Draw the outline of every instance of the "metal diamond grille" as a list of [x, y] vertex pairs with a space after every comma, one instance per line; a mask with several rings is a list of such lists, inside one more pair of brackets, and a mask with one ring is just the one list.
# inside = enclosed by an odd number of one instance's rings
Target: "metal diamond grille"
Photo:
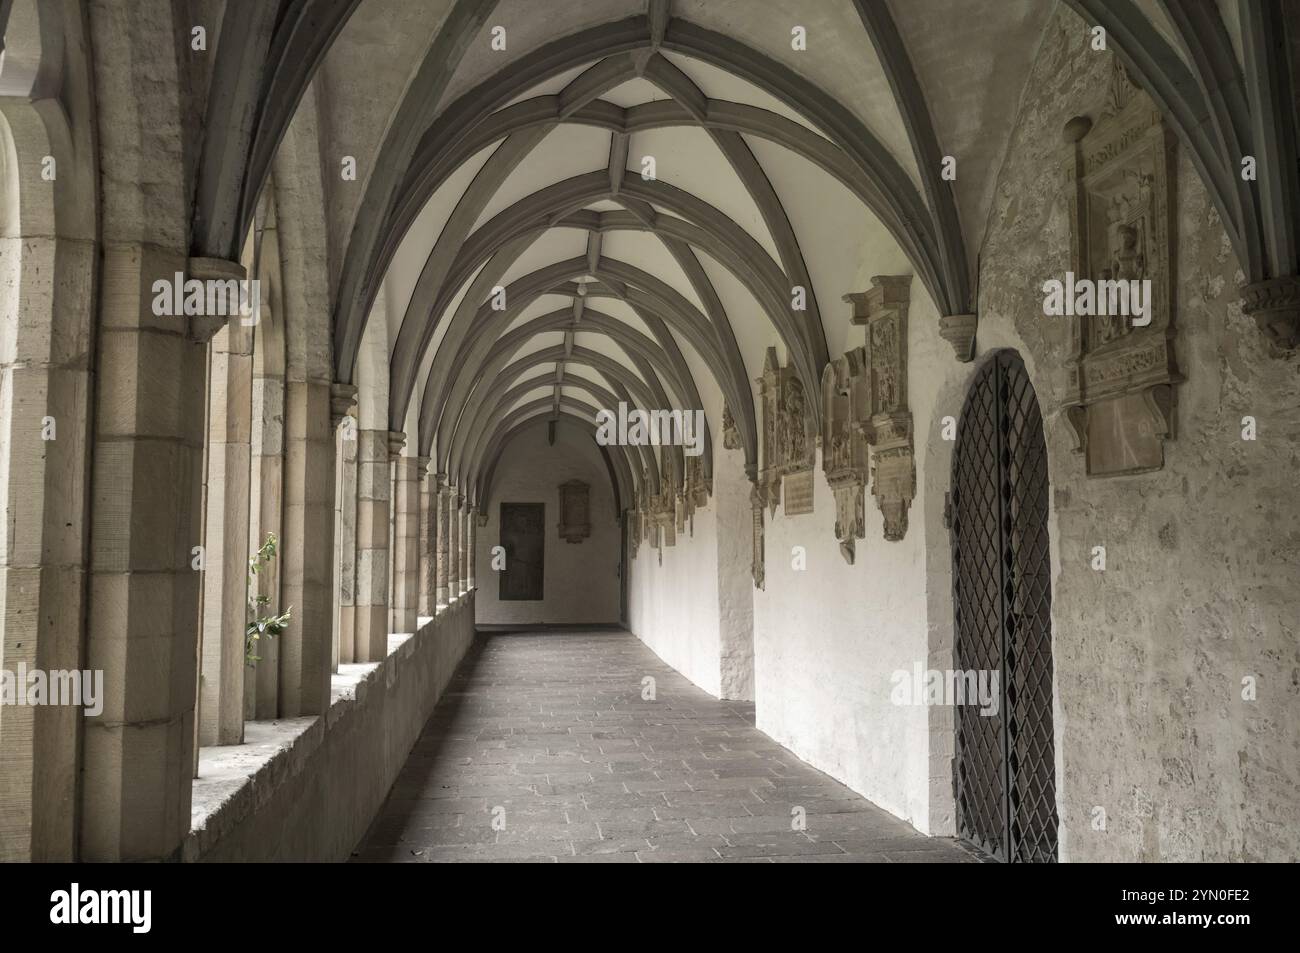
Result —
[[1001, 352], [984, 366], [972, 384], [962, 412], [954, 455], [952, 484], [955, 663], [960, 671], [999, 672], [998, 715], [981, 716], [978, 705], [959, 705], [956, 710], [956, 758], [955, 787], [959, 833], [998, 859], [1020, 862], [1055, 862], [1057, 854], [1057, 819], [1055, 803], [1050, 622], [1050, 564], [1047, 533], [1048, 477], [1041, 413], [1023, 364], [1013, 352]]

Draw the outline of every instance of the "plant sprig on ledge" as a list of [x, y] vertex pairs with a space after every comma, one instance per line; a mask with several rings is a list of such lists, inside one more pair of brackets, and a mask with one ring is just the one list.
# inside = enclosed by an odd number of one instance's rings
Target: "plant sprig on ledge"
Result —
[[[270, 603], [270, 596], [259, 594], [249, 601], [249, 620], [246, 625], [245, 640], [245, 652], [246, 664], [253, 666], [262, 659], [256, 654], [257, 644], [262, 638], [272, 638], [282, 634], [288, 627], [291, 618], [292, 606], [280, 614], [262, 615], [263, 608]], [[249, 581], [250, 591], [254, 588], [257, 575], [276, 557], [278, 540], [272, 532], [257, 551], [249, 559]]]

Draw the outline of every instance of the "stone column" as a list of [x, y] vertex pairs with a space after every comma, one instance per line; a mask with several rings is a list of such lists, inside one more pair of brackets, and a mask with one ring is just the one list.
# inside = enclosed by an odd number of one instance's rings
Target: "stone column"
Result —
[[356, 525], [357, 541], [355, 611], [355, 662], [373, 662], [383, 660], [387, 651], [388, 620], [389, 536], [389, 432], [385, 430], [360, 430], [358, 434], [357, 516]]
[[358, 445], [358, 433], [355, 419], [351, 414], [351, 397], [346, 408], [335, 402], [335, 414], [343, 411], [337, 428], [340, 463], [338, 516], [336, 522], [338, 534], [338, 648], [340, 665], [357, 662], [356, 641], [357, 533]]
[[[42, 233], [0, 236], [0, 256], [10, 283], [0, 297], [20, 294], [21, 313], [6, 313], [0, 321], [0, 562], [0, 664], [6, 669], [81, 670], [86, 603], [87, 485], [89, 481], [91, 418], [95, 266], [100, 251], [94, 242]], [[75, 860], [79, 747], [85, 720], [79, 707], [49, 706], [0, 708], [0, 861], [68, 861]], [[8, 176], [38, 175], [39, 163], [25, 163], [20, 152], [18, 166], [5, 169]], [[50, 188], [50, 183], [20, 181], [14, 189]]]
[[460, 584], [460, 573], [461, 569], [460, 554], [461, 521], [460, 516], [460, 499], [453, 486], [450, 492], [448, 507], [449, 512], [448, 573], [449, 601], [459, 597], [461, 591]]
[[194, 261], [149, 244], [106, 245], [102, 262], [91, 507], [90, 587], [85, 667], [104, 671], [104, 711], [85, 720], [82, 756], [80, 859], [86, 861], [156, 860], [174, 855], [190, 827], [200, 577], [194, 562], [200, 544], [202, 463], [205, 428], [205, 373], [208, 341], [224, 321], [195, 317], [155, 317], [149, 290], [155, 280], [188, 271], [191, 278], [243, 278], [242, 268], [226, 262]]
[[467, 516], [467, 569], [466, 573], [467, 589], [475, 589], [476, 581], [476, 554], [477, 518], [474, 508], [469, 508]]
[[418, 535], [419, 557], [419, 587], [418, 616], [429, 617], [434, 614], [436, 591], [436, 521], [435, 517], [436, 491], [427, 469], [429, 457], [418, 457], [420, 485], [420, 505]]
[[285, 718], [323, 713], [329, 707], [334, 605], [333, 587], [335, 460], [335, 441], [332, 423], [333, 384], [325, 380], [289, 380], [286, 385], [285, 404], [286, 447], [282, 557], [282, 597], [285, 609], [292, 607], [290, 627], [280, 636], [280, 715]]
[[[244, 683], [247, 668], [244, 633], [248, 612], [249, 520], [252, 400], [253, 328], [237, 317], [230, 320], [212, 339], [209, 360], [207, 478], [201, 637], [202, 650], [199, 693], [199, 744], [205, 746], [243, 743]], [[253, 655], [261, 655], [261, 640], [253, 648]]]
[[[282, 535], [282, 498], [284, 431], [284, 378], [277, 373], [253, 378], [251, 449], [251, 480], [249, 532], [249, 551], [254, 552], [261, 547], [269, 535], [275, 535], [278, 545]], [[251, 671], [245, 673], [245, 718], [268, 720], [278, 717], [279, 669], [279, 643], [277, 639], [261, 640], [256, 653], [261, 659]], [[257, 595], [268, 598], [264, 611], [281, 612], [281, 558], [278, 550], [275, 558], [262, 568], [255, 580]], [[267, 320], [265, 303], [262, 307], [262, 321]]]
[[445, 484], [443, 476], [438, 474], [436, 492], [437, 523], [435, 547], [436, 557], [436, 606], [445, 606], [449, 604], [450, 598], [449, 581], [450, 571], [449, 543], [450, 531], [449, 512], [450, 490]]
[[388, 475], [389, 479], [389, 494], [390, 506], [387, 514], [389, 574], [387, 581], [387, 604], [389, 608], [386, 629], [390, 633], [394, 631], [393, 608], [396, 604], [397, 555], [396, 534], [397, 512], [399, 507], [397, 477], [397, 458], [400, 453], [400, 446], [396, 452], [390, 450]]
[[462, 496], [459, 500], [459, 534], [458, 538], [459, 546], [459, 569], [458, 578], [461, 595], [467, 592], [469, 587], [468, 574], [469, 530], [470, 518], [467, 500]]
[[419, 584], [418, 522], [419, 518], [419, 458], [407, 455], [399, 455], [394, 458], [396, 486], [394, 533], [394, 604], [391, 614], [391, 628], [393, 632], [412, 633], [416, 630]]

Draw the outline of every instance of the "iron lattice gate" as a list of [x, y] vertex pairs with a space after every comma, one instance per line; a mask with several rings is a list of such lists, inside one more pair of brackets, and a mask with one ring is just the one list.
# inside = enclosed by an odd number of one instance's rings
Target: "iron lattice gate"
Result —
[[1047, 529], [1048, 475], [1041, 412], [1023, 363], [1014, 352], [1002, 351], [985, 364], [973, 382], [962, 411], [954, 453], [951, 499], [954, 588], [955, 665], [959, 672], [999, 672], [997, 714], [981, 715], [979, 704], [956, 705], [955, 791], [958, 833], [1000, 860], [1019, 862], [1056, 862], [1057, 828], [1053, 726], [1053, 670], [1050, 617], [1050, 561]]

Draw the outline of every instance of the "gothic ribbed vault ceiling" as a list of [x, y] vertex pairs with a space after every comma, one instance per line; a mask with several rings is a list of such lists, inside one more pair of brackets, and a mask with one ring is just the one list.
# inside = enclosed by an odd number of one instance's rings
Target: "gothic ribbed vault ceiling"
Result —
[[[332, 0], [310, 9], [337, 34], [321, 57], [313, 88], [326, 169], [341, 155], [356, 158], [356, 181], [325, 175], [336, 377], [386, 397], [386, 424], [475, 500], [498, 452], [520, 428], [557, 418], [589, 430], [595, 410], [625, 400], [636, 406], [704, 408], [713, 440], [724, 400], [734, 416], [750, 470], [758, 454], [753, 383], [772, 344], [814, 393], [826, 361], [858, 343], [842, 296], [869, 287], [872, 275], [913, 274], [918, 296], [937, 316], [974, 312], [976, 262], [1028, 71], [1058, 6], [1044, 0], [936, 4], [853, 0], [581, 0]], [[1242, 40], [1235, 3], [1222, 3], [1217, 17], [1175, 12], [1159, 0], [1134, 0], [1113, 11], [1088, 0], [1067, 3], [1143, 52], [1135, 65], [1156, 78], [1152, 93], [1175, 114], [1187, 90], [1188, 38], [1209, 38], [1240, 61]], [[657, 490], [659, 462], [626, 448], [611, 455], [623, 489]], [[957, 159], [955, 182], [937, 174], [946, 155]]]

